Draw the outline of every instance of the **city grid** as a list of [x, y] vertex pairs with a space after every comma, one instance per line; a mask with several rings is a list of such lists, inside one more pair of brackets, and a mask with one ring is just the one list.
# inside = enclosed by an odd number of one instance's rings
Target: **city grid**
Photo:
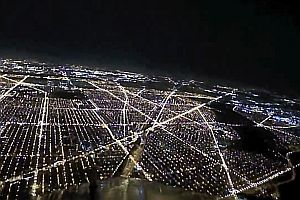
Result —
[[[67, 75], [55, 76], [45, 76], [29, 74], [12, 74], [2, 72], [0, 82], [0, 199], [18, 199], [22, 197], [41, 196], [56, 190], [64, 189], [99, 180], [105, 180], [118, 175], [125, 160], [130, 160], [134, 166], [130, 176], [159, 182], [168, 185], [220, 197], [234, 197], [238, 194], [253, 188], [258, 188], [284, 174], [291, 172], [300, 163], [292, 163], [289, 157], [293, 153], [292, 148], [298, 148], [300, 143], [299, 127], [300, 121], [299, 109], [293, 112], [288, 108], [278, 108], [279, 103], [258, 101], [255, 92], [241, 91], [235, 88], [218, 86], [217, 88], [203, 89], [203, 93], [183, 92], [178, 85], [166, 90], [135, 86], [129, 86], [118, 76], [124, 76], [121, 71], [112, 76], [103, 75], [96, 78], [76, 78]], [[235, 145], [242, 137], [238, 131], [250, 124], [256, 130], [263, 130], [272, 135], [276, 148], [254, 152]], [[219, 116], [222, 111], [217, 105], [221, 104], [230, 106], [232, 112], [237, 113], [244, 117], [245, 121], [226, 122]], [[137, 144], [144, 145], [138, 156], [133, 154], [133, 149]], [[284, 99], [287, 104], [299, 105], [297, 100]]]

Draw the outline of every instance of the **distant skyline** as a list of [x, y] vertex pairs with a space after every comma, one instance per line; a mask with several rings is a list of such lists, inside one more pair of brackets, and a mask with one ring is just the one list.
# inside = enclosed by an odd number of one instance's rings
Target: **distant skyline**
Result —
[[163, 3], [149, 2], [114, 3], [110, 1], [105, 3], [97, 0], [75, 1], [46, 1], [42, 3], [35, 0], [17, 2], [8, 0], [0, 2], [0, 57], [10, 56], [27, 58], [33, 57], [42, 61], [47, 60], [99, 66], [105, 65], [120, 66], [120, 70], [147, 71], [153, 71], [167, 73], [171, 75], [198, 78], [206, 77], [238, 82], [290, 94], [299, 95], [300, 88], [299, 69], [300, 62], [298, 55], [300, 51], [299, 26], [299, 16], [295, 10], [295, 4], [277, 0], [248, 1], [235, 0], [221, 1], [213, 0], [202, 2], [172, 1]]

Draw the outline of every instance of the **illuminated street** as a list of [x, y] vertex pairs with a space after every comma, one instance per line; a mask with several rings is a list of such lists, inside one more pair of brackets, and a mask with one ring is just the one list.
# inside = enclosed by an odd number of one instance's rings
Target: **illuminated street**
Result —
[[[190, 80], [173, 80], [169, 77], [152, 77], [140, 74], [116, 71], [94, 71], [81, 66], [66, 67], [21, 61], [1, 59], [0, 94], [0, 199], [15, 199], [35, 197], [50, 193], [55, 190], [70, 188], [98, 180], [105, 180], [118, 175], [143, 179], [219, 197], [231, 197], [236, 198], [238, 194], [272, 181], [283, 174], [289, 173], [300, 165], [299, 161], [289, 160], [288, 156], [299, 149], [300, 143], [300, 100], [281, 97], [266, 92], [221, 86]], [[23, 70], [18, 70], [21, 65]]]

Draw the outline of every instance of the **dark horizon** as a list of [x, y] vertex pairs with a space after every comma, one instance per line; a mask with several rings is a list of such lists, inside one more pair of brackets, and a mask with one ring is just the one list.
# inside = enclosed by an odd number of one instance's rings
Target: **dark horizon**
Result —
[[65, 62], [98, 66], [106, 65], [120, 66], [120, 70], [144, 71], [168, 74], [183, 77], [217, 79], [273, 90], [285, 94], [299, 96], [300, 86], [298, 65], [300, 66], [298, 55], [300, 51], [299, 26], [299, 16], [296, 11], [296, 4], [278, 0], [272, 1], [268, 0], [258, 1], [253, 0], [241, 1], [237, 0], [223, 1], [190, 2], [178, 1], [159, 3], [124, 3], [102, 2], [94, 0], [84, 1], [47, 1], [40, 3], [35, 0], [17, 3], [13, 1], [1, 1], [0, 6], [0, 57], [10, 57], [35, 58], [42, 61]]

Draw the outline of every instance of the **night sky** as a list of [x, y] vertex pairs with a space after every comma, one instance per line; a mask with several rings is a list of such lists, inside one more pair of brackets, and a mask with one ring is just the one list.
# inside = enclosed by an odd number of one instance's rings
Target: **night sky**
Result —
[[106, 65], [121, 66], [118, 69], [161, 73], [190, 78], [220, 79], [273, 90], [284, 94], [299, 95], [300, 87], [299, 69], [300, 65], [300, 24], [296, 4], [281, 0], [238, 0], [156, 1], [116, 2], [112, 1], [88, 0], [81, 1], [71, 0], [28, 0], [24, 1], [8, 0], [0, 0], [0, 57], [7, 56], [39, 59], [101, 66]]

